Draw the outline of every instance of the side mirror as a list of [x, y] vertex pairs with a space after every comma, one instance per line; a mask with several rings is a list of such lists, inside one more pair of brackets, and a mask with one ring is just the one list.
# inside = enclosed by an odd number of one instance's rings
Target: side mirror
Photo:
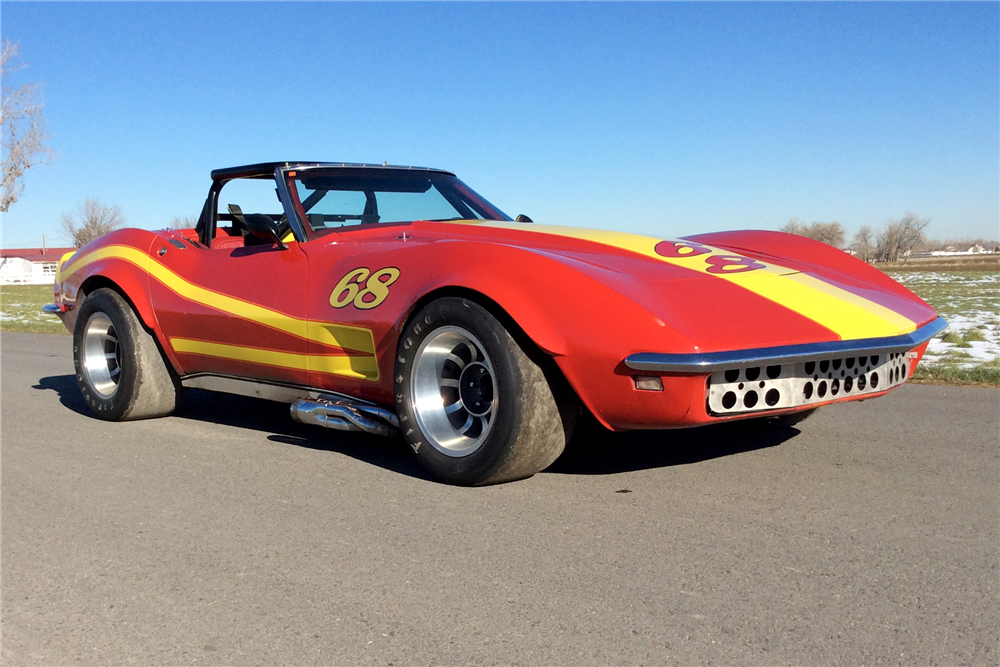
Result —
[[533, 221], [531, 218], [523, 214], [519, 214], [514, 221], [518, 222], [527, 223], [532, 223]]
[[263, 214], [244, 214], [244, 222], [247, 232], [253, 236], [267, 243], [275, 243], [282, 249], [287, 249], [288, 246], [281, 241], [277, 222], [273, 220], [270, 216]]

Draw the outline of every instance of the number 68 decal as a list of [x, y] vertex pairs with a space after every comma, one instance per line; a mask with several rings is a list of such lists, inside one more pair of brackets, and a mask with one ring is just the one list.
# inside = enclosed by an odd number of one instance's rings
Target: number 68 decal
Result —
[[712, 249], [703, 245], [688, 241], [662, 241], [655, 246], [654, 252], [662, 257], [677, 258], [695, 257], [704, 255], [705, 271], [711, 274], [721, 275], [741, 273], [766, 268], [765, 264], [744, 256], [736, 255], [714, 254]]
[[352, 303], [358, 309], [365, 310], [374, 308], [382, 303], [389, 294], [389, 288], [398, 278], [400, 274], [399, 269], [392, 267], [383, 268], [373, 273], [367, 268], [359, 267], [347, 273], [335, 286], [330, 296], [330, 305], [336, 308], [343, 308]]

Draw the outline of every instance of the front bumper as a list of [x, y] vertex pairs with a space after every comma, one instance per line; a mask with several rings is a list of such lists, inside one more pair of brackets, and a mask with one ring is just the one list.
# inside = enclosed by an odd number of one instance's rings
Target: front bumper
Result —
[[[938, 318], [909, 334], [885, 338], [830, 342], [722, 352], [673, 355], [652, 353], [635, 354], [625, 358], [624, 365], [632, 371], [667, 376], [708, 376], [703, 407], [696, 410], [706, 419], [744, 416], [772, 411], [789, 411], [837, 401], [858, 399], [881, 394], [904, 382], [912, 371], [919, 354], [916, 350], [948, 326], [943, 318]], [[689, 414], [688, 419], [700, 420]]]
[[794, 363], [863, 355], [887, 355], [907, 352], [925, 343], [948, 326], [944, 318], [939, 317], [910, 333], [892, 337], [782, 346], [723, 352], [680, 354], [641, 353], [631, 355], [625, 359], [625, 366], [636, 371], [646, 371], [659, 374], [706, 374], [738, 368]]

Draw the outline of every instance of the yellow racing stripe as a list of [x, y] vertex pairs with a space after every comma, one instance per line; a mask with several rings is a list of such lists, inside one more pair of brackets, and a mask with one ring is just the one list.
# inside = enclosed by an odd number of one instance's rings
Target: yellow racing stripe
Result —
[[326, 355], [310, 355], [251, 347], [224, 344], [181, 338], [171, 338], [169, 341], [172, 348], [179, 353], [195, 354], [244, 362], [269, 365], [303, 371], [319, 372], [370, 380], [378, 378], [378, 366], [374, 356], [364, 356], [358, 357]]
[[[707, 273], [706, 255], [692, 253], [688, 256], [668, 257], [658, 254], [654, 248], [664, 240], [629, 233], [546, 225], [487, 222], [478, 223], [485, 226], [522, 231], [531, 231], [594, 242], [622, 249], [674, 265], [703, 273], [728, 281], [789, 309], [835, 332], [844, 340], [853, 340], [897, 335], [914, 331], [916, 323], [888, 308], [809, 275], [759, 260], [752, 260], [762, 267], [751, 271], [720, 273]], [[711, 250], [712, 254], [730, 257], [746, 257], [730, 250], [697, 244]]]
[[[92, 263], [111, 258], [126, 261], [143, 270], [183, 298], [219, 311], [322, 344], [364, 353], [368, 357], [352, 357], [351, 368], [358, 368], [358, 359], [366, 358], [370, 360], [370, 369], [364, 377], [371, 380], [378, 380], [378, 371], [375, 359], [375, 346], [372, 331], [361, 327], [298, 318], [249, 302], [210, 290], [187, 281], [166, 267], [154, 261], [148, 254], [129, 246], [115, 245], [96, 250], [74, 260], [69, 267], [60, 266], [55, 279], [60, 282]], [[318, 363], [328, 358], [324, 355], [309, 355], [308, 359], [316, 359]], [[350, 375], [354, 373], [323, 370], [314, 366], [313, 370]], [[288, 368], [300, 368], [292, 363]], [[286, 365], [279, 362], [270, 365]]]

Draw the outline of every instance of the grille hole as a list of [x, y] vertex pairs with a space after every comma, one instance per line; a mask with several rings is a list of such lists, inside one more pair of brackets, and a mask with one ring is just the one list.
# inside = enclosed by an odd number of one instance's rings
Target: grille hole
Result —
[[757, 404], [758, 400], [758, 396], [756, 391], [751, 390], [747, 392], [744, 396], [743, 403], [746, 408], [753, 408]]
[[842, 362], [841, 359], [836, 359], [832, 361], [833, 370], [839, 370]]
[[760, 375], [760, 367], [753, 367], [751, 368], [747, 368], [745, 372], [747, 380], [751, 381], [755, 381]]
[[879, 377], [877, 372], [873, 372], [870, 379], [870, 383], [872, 388], [876, 388], [878, 385], [879, 381]]
[[867, 356], [863, 356], [858, 358], [858, 365], [861, 366], [866, 366], [867, 362]]
[[871, 362], [872, 366], [877, 366], [879, 362], [879, 355], [872, 355], [871, 358]]
[[772, 388], [766, 393], [765, 397], [765, 401], [768, 406], [773, 406], [777, 404], [780, 398], [780, 394], [778, 390]]
[[780, 376], [781, 372], [781, 365], [771, 365], [766, 368], [766, 374], [769, 379], [776, 379]]
[[763, 389], [764, 388], [766, 384], [765, 381], [760, 381], [759, 383], [759, 387]]
[[722, 399], [722, 404], [724, 408], [729, 409], [733, 408], [737, 401], [737, 397], [735, 393], [731, 391], [725, 393]]
[[814, 373], [816, 364], [812, 361], [808, 361], [804, 367], [805, 375], [811, 375]]
[[819, 367], [821, 373], [825, 373], [829, 370], [829, 366], [830, 364], [829, 360], [824, 360], [820, 362]]
[[849, 393], [852, 390], [854, 383], [853, 377], [848, 376], [844, 382], [844, 389], [845, 393]]
[[827, 389], [827, 383], [825, 380], [820, 382], [818, 387], [817, 394], [821, 399], [826, 395]]
[[840, 387], [840, 383], [839, 379], [834, 379], [831, 384], [831, 395], [835, 396], [839, 393]]
[[739, 369], [730, 369], [725, 372], [725, 378], [726, 382], [731, 383], [736, 382], [739, 377]]
[[813, 386], [812, 382], [807, 382], [804, 387], [804, 395], [807, 400], [811, 398], [813, 393]]
[[851, 357], [845, 360], [845, 367], [849, 369], [853, 367], [855, 362], [855, 358]]
[[857, 382], [858, 390], [860, 391], [865, 389], [867, 383], [867, 379], [864, 375], [858, 376]]

